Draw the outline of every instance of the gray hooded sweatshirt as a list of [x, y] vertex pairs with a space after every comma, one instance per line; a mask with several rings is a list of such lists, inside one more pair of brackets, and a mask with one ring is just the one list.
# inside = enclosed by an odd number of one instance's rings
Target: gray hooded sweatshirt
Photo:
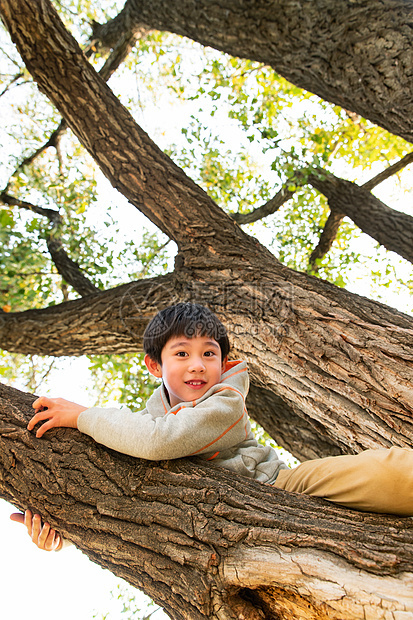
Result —
[[194, 456], [213, 461], [217, 465], [262, 482], [273, 483], [281, 469], [287, 468], [273, 448], [259, 444], [252, 433], [245, 402], [249, 386], [247, 366], [244, 361], [228, 362], [219, 383], [212, 387], [200, 398], [191, 402], [183, 402], [171, 408], [163, 385], [157, 388], [142, 411], [134, 412], [127, 408], [91, 408], [82, 412], [78, 419], [78, 429], [94, 438], [97, 442], [122, 453], [149, 460], [160, 460]]

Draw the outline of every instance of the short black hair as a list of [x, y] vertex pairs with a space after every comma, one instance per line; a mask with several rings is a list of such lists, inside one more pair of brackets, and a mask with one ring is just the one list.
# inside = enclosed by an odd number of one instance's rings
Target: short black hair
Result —
[[143, 337], [143, 347], [145, 352], [152, 359], [161, 365], [161, 354], [165, 345], [172, 337], [183, 336], [190, 338], [198, 336], [209, 336], [219, 344], [223, 361], [230, 351], [230, 345], [225, 327], [213, 312], [200, 304], [186, 302], [182, 302], [163, 309], [154, 316], [146, 328]]

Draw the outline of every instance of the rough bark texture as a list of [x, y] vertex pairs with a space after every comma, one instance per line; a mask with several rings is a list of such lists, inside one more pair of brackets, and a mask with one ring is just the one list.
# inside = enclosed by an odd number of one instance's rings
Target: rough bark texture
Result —
[[332, 211], [327, 219], [317, 245], [311, 254], [309, 260], [309, 265], [315, 270], [317, 270], [316, 261], [322, 259], [330, 249], [337, 235], [338, 231], [343, 219], [344, 215], [336, 211]]
[[[394, 312], [384, 306], [344, 292], [325, 282], [295, 274], [295, 282], [273, 277], [271, 266], [261, 263], [251, 266], [250, 273], [232, 270], [224, 277], [222, 272], [211, 272], [207, 281], [203, 272], [182, 270], [168, 276], [132, 284], [43, 310], [1, 315], [2, 347], [23, 352], [38, 351], [53, 354], [71, 354], [132, 351], [140, 348], [144, 326], [156, 309], [180, 299], [196, 300], [207, 304], [224, 319], [230, 331], [234, 356], [248, 361], [253, 383], [270, 391], [298, 415], [307, 419], [324, 433], [321, 442], [333, 443], [343, 452], [357, 452], [364, 448], [395, 445], [412, 446], [413, 435], [412, 370], [413, 319]], [[275, 416], [270, 434], [278, 441], [279, 419]], [[308, 437], [304, 435], [296, 446], [301, 454]], [[318, 435], [314, 433], [315, 443], [309, 447], [310, 453], [317, 453]], [[251, 415], [260, 423], [260, 410], [251, 409]], [[328, 297], [340, 292], [340, 305]], [[292, 432], [290, 443], [297, 440]], [[315, 288], [307, 287], [308, 283], [316, 284]]]
[[[212, 261], [217, 262], [216, 254], [223, 251], [229, 234], [240, 248], [233, 251], [240, 258], [245, 250], [244, 234], [200, 188], [154, 144], [87, 61], [81, 50], [59, 19], [52, 6], [46, 1], [42, 2], [42, 12], [33, 3], [22, 0], [4, 1], [0, 3], [1, 14], [29, 70], [41, 89], [57, 107], [79, 139], [95, 159], [112, 184], [157, 225], [165, 233], [179, 243], [182, 250], [189, 249], [195, 244], [209, 255]], [[157, 208], [158, 204], [164, 205], [162, 211]]]
[[105, 32], [107, 39], [111, 29], [116, 33], [140, 28], [142, 23], [154, 29], [171, 31], [236, 56], [252, 59], [269, 65], [294, 84], [360, 115], [409, 141], [413, 140], [413, 62], [412, 37], [413, 5], [407, 0], [279, 0], [218, 0], [181, 0], [175, 3], [168, 0], [128, 0], [122, 12], [107, 25]]
[[[319, 242], [309, 259], [310, 264], [314, 265], [315, 261], [328, 252], [334, 240], [343, 217], [348, 216], [364, 232], [376, 240], [387, 249], [393, 251], [413, 263], [413, 217], [405, 213], [391, 209], [371, 193], [371, 189], [390, 176], [400, 170], [412, 160], [412, 154], [410, 154], [362, 186], [339, 178], [321, 169], [305, 178], [301, 171], [297, 171], [296, 178], [297, 185], [310, 184], [327, 197], [332, 213], [327, 221]], [[291, 191], [284, 187], [268, 202], [248, 213], [235, 213], [230, 216], [239, 224], [245, 224], [257, 221], [274, 213], [287, 201], [294, 195], [295, 191]]]
[[31, 412], [32, 396], [10, 388], [0, 387], [0, 495], [18, 506], [41, 510], [47, 519], [92, 559], [146, 592], [176, 620], [209, 618], [219, 620], [275, 618], [280, 619], [358, 619], [364, 617], [398, 619], [413, 614], [413, 520], [350, 511], [316, 499], [288, 493], [246, 479], [204, 463], [188, 460], [153, 463], [124, 456], [97, 445], [90, 438], [68, 429], [51, 432], [40, 441], [24, 429]]

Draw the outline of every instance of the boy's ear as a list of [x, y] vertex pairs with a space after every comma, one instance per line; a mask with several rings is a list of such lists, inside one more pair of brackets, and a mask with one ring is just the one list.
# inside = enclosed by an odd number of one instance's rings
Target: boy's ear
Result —
[[162, 378], [162, 368], [160, 364], [154, 360], [147, 354], [146, 354], [144, 358], [144, 362], [149, 372], [154, 376], [158, 378]]
[[223, 373], [227, 364], [228, 360], [228, 356], [226, 356], [223, 360], [222, 362], [221, 371]]

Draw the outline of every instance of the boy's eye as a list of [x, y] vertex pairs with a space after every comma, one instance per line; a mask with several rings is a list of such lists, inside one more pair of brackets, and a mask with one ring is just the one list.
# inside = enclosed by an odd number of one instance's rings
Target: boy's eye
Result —
[[183, 351], [178, 351], [176, 354], [177, 356], [184, 357], [188, 354], [187, 353]]
[[205, 356], [210, 357], [214, 356], [215, 354], [215, 352], [213, 351], [206, 351], [204, 354]]

